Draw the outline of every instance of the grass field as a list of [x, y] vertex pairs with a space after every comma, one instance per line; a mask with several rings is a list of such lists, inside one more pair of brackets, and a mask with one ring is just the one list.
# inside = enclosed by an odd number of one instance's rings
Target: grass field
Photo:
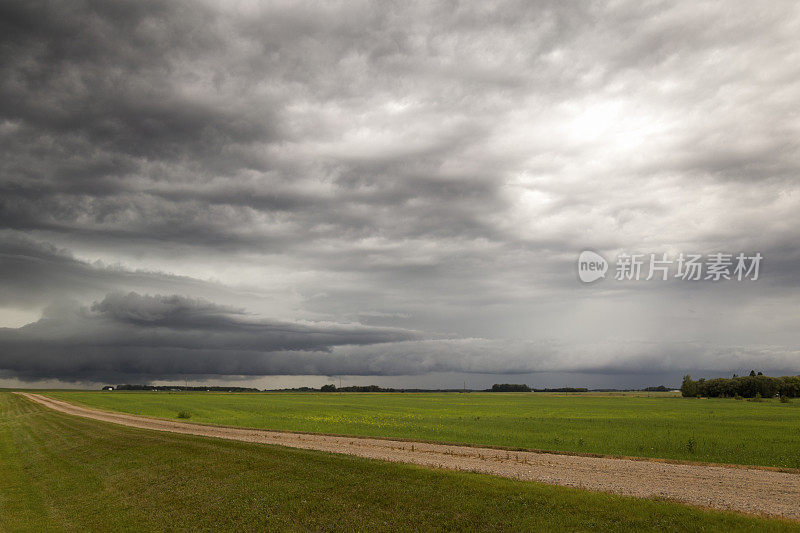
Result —
[[634, 499], [480, 475], [427, 469], [332, 454], [134, 429], [60, 414], [9, 393], [0, 393], [0, 531], [107, 530], [385, 530], [518, 530], [800, 531], [800, 524], [697, 509], [664, 501]]
[[512, 447], [783, 467], [800, 469], [800, 401], [781, 403], [776, 400], [751, 402], [728, 399], [686, 399], [667, 394], [640, 395], [481, 393], [277, 393], [243, 394], [141, 392], [83, 392], [62, 391], [49, 393], [52, 397], [97, 408], [175, 419], [182, 410], [194, 422], [259, 428], [401, 438]]

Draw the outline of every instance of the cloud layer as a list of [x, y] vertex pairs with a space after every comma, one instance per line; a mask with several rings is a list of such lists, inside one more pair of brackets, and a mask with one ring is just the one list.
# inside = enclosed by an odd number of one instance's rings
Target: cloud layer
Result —
[[[155, 379], [181, 366], [206, 374], [380, 374], [444, 372], [618, 371], [661, 360], [713, 370], [753, 361], [791, 370], [798, 339], [800, 171], [800, 77], [796, 36], [800, 31], [800, 12], [795, 3], [631, 2], [565, 4], [556, 2], [442, 3], [241, 3], [136, 1], [12, 2], [0, 5], [0, 318], [43, 310], [54, 302], [73, 298], [83, 310], [50, 317], [15, 331], [4, 330], [0, 372], [49, 377], [137, 372]], [[579, 286], [573, 261], [586, 248], [611, 256], [621, 252], [762, 252], [764, 275], [756, 286], [656, 284]], [[215, 302], [181, 317], [193, 331], [115, 316], [113, 294], [133, 292]], [[353, 324], [345, 343], [318, 341], [322, 332], [300, 328], [293, 333], [295, 348], [272, 346], [272, 321], [263, 322], [264, 332], [240, 339], [260, 349], [244, 350], [235, 336], [222, 335], [221, 316], [242, 329], [253, 316], [291, 323]], [[58, 349], [60, 321], [73, 324], [73, 349], [92, 355], [76, 366]], [[651, 341], [679, 352], [688, 345], [694, 357], [652, 355]], [[216, 341], [212, 355], [193, 345], [205, 326]], [[165, 342], [140, 354], [130, 342]], [[590, 346], [611, 346], [593, 361]], [[140, 296], [145, 307], [169, 297]], [[380, 337], [396, 330], [415, 339]], [[169, 343], [186, 335], [187, 347]], [[33, 352], [50, 354], [34, 364]]]
[[267, 375], [327, 375], [410, 376], [432, 373], [491, 374], [574, 373], [633, 375], [669, 374], [696, 369], [715, 372], [752, 367], [782, 370], [792, 367], [800, 353], [784, 346], [738, 347], [669, 342], [565, 344], [561, 343], [460, 338], [425, 339], [417, 332], [395, 328], [370, 327], [356, 324], [294, 323], [257, 318], [239, 309], [214, 304], [208, 301], [177, 296], [149, 296], [133, 293], [112, 293], [87, 308], [67, 302], [49, 307], [40, 321], [16, 329], [0, 328], [0, 360], [7, 375], [28, 380], [57, 378], [63, 381], [143, 380], [219, 376], [229, 379]]
[[136, 293], [122, 294], [116, 292], [87, 308], [63, 304], [49, 308], [41, 320], [17, 329], [0, 329], [0, 347], [3, 367], [15, 376], [27, 378], [44, 378], [57, 377], [63, 380], [93, 380], [112, 379], [122, 374], [144, 378], [190, 375], [242, 375], [314, 373], [300, 371], [304, 363], [304, 356], [295, 356], [291, 352], [314, 352], [319, 358], [336, 346], [400, 342], [418, 337], [414, 332], [399, 329], [320, 323], [294, 323], [257, 319], [240, 310], [216, 305], [208, 301], [177, 296], [143, 296]]

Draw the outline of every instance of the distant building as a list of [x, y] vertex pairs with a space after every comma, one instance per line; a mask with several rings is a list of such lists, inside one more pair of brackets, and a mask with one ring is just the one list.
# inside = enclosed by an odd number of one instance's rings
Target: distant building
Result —
[[101, 389], [104, 391], [113, 391], [114, 389], [114, 387], [112, 386], [105, 386]]

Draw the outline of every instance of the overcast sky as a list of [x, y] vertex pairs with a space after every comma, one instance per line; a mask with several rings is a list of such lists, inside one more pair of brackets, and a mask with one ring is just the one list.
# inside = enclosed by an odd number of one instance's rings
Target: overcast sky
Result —
[[[0, 386], [93, 386], [103, 383], [184, 381], [281, 386], [372, 383], [403, 387], [486, 387], [497, 382], [523, 382], [535, 386], [633, 387], [678, 384], [682, 373], [711, 377], [756, 369], [779, 374], [800, 374], [800, 11], [795, 1], [743, 2], [347, 2], [11, 1], [0, 8]], [[762, 254], [758, 280], [687, 280], [616, 281], [613, 262], [620, 253], [715, 254]], [[577, 279], [577, 255], [588, 248], [611, 262], [606, 278], [587, 285]]]

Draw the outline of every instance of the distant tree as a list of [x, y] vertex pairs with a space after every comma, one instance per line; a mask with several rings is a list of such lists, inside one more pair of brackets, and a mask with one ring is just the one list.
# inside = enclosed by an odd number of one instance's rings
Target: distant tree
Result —
[[750, 375], [731, 378], [714, 378], [706, 380], [702, 378], [695, 382], [689, 376], [685, 376], [681, 390], [684, 396], [760, 398], [772, 398], [776, 396], [785, 397], [800, 397], [800, 376], [770, 377], [754, 371]]
[[756, 374], [755, 370], [751, 370], [749, 374], [750, 377], [755, 377], [756, 375]]
[[683, 377], [681, 389], [680, 389], [683, 397], [696, 397], [698, 394], [698, 390], [697, 383], [692, 380], [691, 376], [688, 374]]
[[332, 384], [326, 384], [328, 385], [324, 385], [320, 388], [321, 392], [335, 392], [336, 390], [336, 386]]

